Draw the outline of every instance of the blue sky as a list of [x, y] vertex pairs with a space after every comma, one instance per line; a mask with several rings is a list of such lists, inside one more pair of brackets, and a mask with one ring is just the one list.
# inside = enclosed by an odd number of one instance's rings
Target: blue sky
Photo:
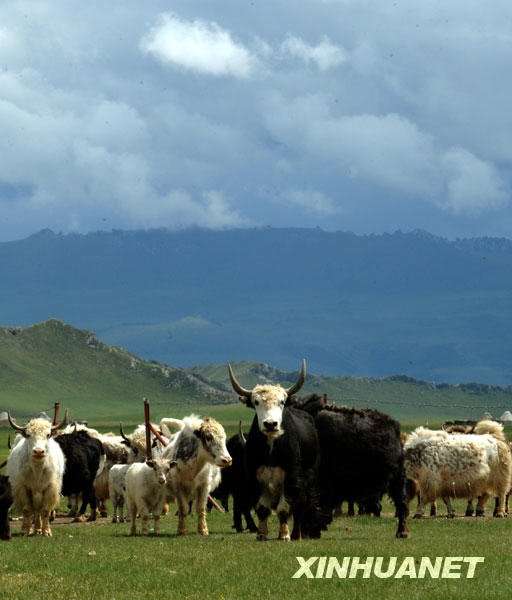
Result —
[[367, 233], [421, 228], [448, 238], [488, 235], [512, 237], [511, 177], [512, 155], [512, 4], [508, 1], [327, 0], [173, 1], [111, 0], [104, 2], [2, 0], [0, 14], [0, 241], [19, 239], [45, 227], [61, 232], [197, 225], [207, 227], [300, 226]]

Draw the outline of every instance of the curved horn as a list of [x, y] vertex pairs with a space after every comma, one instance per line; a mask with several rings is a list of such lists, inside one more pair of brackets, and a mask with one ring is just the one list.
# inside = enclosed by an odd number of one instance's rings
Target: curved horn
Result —
[[66, 409], [64, 417], [60, 424], [53, 425], [51, 426], [51, 430], [52, 432], [56, 432], [59, 429], [67, 425], [68, 421], [68, 409]]
[[228, 370], [231, 383], [235, 392], [240, 396], [245, 397], [249, 399], [251, 398], [252, 391], [244, 389], [237, 381], [235, 377], [230, 364], [228, 362]]
[[304, 358], [301, 372], [298, 379], [296, 383], [288, 389], [286, 391], [288, 396], [291, 396], [301, 389], [305, 381], [306, 375], [306, 361]]
[[17, 425], [13, 420], [10, 415], [10, 412], [8, 412], [8, 420], [11, 427], [15, 430], [21, 433], [21, 434], [25, 435], [26, 429], [26, 427], [22, 427]]
[[239, 424], [238, 433], [238, 437], [243, 448], [246, 444], [246, 439], [243, 433], [242, 428], [242, 422], [240, 419]]
[[123, 439], [129, 444], [131, 444], [130, 440], [127, 437], [124, 433], [122, 425], [122, 423], [120, 423], [120, 434]]
[[10, 434], [8, 436], [8, 441], [7, 443], [9, 451], [11, 449], [12, 449]]

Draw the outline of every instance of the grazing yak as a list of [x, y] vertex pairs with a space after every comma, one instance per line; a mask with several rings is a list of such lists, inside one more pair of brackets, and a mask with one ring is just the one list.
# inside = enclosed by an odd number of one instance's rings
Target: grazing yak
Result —
[[65, 464], [64, 455], [60, 447], [53, 438], [59, 429], [64, 426], [67, 420], [67, 410], [64, 419], [60, 424], [52, 425], [44, 419], [38, 418], [33, 419], [24, 427], [18, 426], [12, 419], [8, 412], [8, 419], [11, 427], [21, 434], [22, 439], [18, 440], [9, 454], [7, 466], [7, 473], [11, 485], [14, 503], [23, 516], [21, 535], [26, 536], [31, 533], [33, 518], [35, 525], [35, 532], [44, 536], [51, 536], [50, 519], [50, 513], [59, 502]]
[[188, 531], [187, 518], [190, 508], [190, 503], [195, 500], [198, 519], [198, 532], [202, 535], [208, 535], [208, 529], [206, 519], [206, 510], [208, 495], [220, 482], [220, 468], [229, 466], [232, 461], [231, 457], [226, 447], [226, 435], [222, 425], [212, 418], [202, 418], [193, 415], [183, 418], [183, 427], [174, 437], [163, 453], [163, 458], [177, 462], [176, 467], [172, 469], [167, 480], [167, 497], [168, 501], [176, 500], [178, 508], [178, 535], [185, 535]]
[[8, 513], [10, 507], [13, 501], [11, 487], [7, 476], [0, 475], [0, 540], [9, 540], [11, 539], [9, 518]]
[[398, 522], [396, 537], [401, 538], [409, 537], [407, 522], [408, 511], [405, 488], [406, 484], [403, 450], [399, 423], [387, 415], [371, 409], [364, 410], [333, 405], [326, 406], [321, 397], [314, 395], [296, 403], [300, 408], [313, 416], [318, 433], [321, 458], [318, 473], [318, 483], [320, 494], [320, 512], [324, 526], [331, 522], [333, 510], [343, 501], [356, 501], [365, 505], [375, 514], [380, 514], [380, 498], [386, 493], [390, 496], [395, 506]]
[[505, 498], [511, 486], [512, 470], [512, 457], [510, 447], [503, 433], [502, 426], [496, 423], [491, 433], [481, 434], [456, 435], [441, 431], [435, 431], [420, 427], [410, 434], [404, 446], [405, 465], [408, 477], [417, 482], [419, 489], [419, 501], [415, 518], [420, 518], [424, 515], [425, 504], [434, 502], [439, 496], [446, 501], [449, 514], [454, 514], [449, 498], [478, 498], [477, 514], [483, 515], [488, 498], [495, 495], [498, 499], [498, 508], [494, 516], [504, 517]]
[[85, 511], [88, 504], [92, 507], [88, 521], [95, 521], [97, 516], [97, 504], [94, 483], [96, 476], [102, 470], [105, 463], [105, 451], [100, 440], [90, 436], [85, 430], [78, 430], [73, 432], [56, 436], [55, 440], [62, 449], [66, 462], [61, 493], [66, 496], [82, 494], [82, 505], [74, 521], [83, 521], [85, 517]]
[[[302, 387], [306, 376], [306, 364], [304, 360], [297, 382], [287, 389], [277, 385], [258, 385], [251, 390], [243, 388], [236, 379], [229, 364], [228, 371], [233, 388], [242, 403], [256, 412], [246, 442], [246, 459], [250, 505], [255, 507], [258, 518], [258, 540], [266, 540], [268, 535], [268, 518], [274, 509], [280, 521], [279, 540], [299, 540], [303, 535], [309, 537], [320, 537], [320, 524], [318, 517], [316, 473], [319, 463], [319, 449], [318, 438], [313, 418], [304, 411], [288, 405], [290, 397]], [[290, 537], [288, 520], [293, 515], [293, 529]]]

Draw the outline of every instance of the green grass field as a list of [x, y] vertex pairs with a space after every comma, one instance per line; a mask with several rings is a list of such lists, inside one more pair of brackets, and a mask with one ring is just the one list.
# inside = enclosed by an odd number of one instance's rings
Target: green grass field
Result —
[[[171, 513], [163, 519], [161, 536], [128, 537], [129, 524], [104, 524], [54, 525], [52, 539], [18, 537], [16, 529], [12, 542], [0, 544], [0, 599], [124, 599], [158, 597], [174, 600], [306, 599], [363, 598], [395, 599], [399, 595], [412, 599], [442, 598], [481, 599], [491, 594], [491, 598], [511, 598], [512, 560], [510, 556], [510, 536], [512, 532], [512, 519], [447, 519], [442, 517], [410, 522], [411, 538], [404, 540], [395, 539], [396, 521], [386, 505], [386, 516], [379, 519], [372, 517], [338, 517], [320, 540], [286, 543], [275, 540], [256, 542], [254, 533], [233, 534], [230, 514], [211, 513], [208, 518], [211, 536], [203, 537], [195, 533], [195, 517], [190, 518], [191, 532], [186, 538], [175, 536], [177, 518]], [[474, 578], [466, 579], [466, 568], [461, 579], [413, 579], [408, 577], [380, 579], [372, 575], [366, 580], [360, 574], [355, 578], [309, 579], [292, 579], [299, 566], [297, 556], [308, 558], [314, 556], [336, 557], [341, 565], [343, 557], [384, 557], [385, 565], [390, 557], [397, 557], [398, 566], [409, 555], [418, 563], [422, 557], [484, 557], [485, 563], [477, 565]], [[277, 519], [272, 518], [270, 534], [277, 536]], [[457, 502], [457, 512], [461, 514], [463, 503]]]

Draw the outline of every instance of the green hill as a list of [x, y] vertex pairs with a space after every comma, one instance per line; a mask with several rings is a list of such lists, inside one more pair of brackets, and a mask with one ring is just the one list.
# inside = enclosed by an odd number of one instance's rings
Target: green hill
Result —
[[183, 370], [143, 359], [121, 348], [104, 344], [90, 331], [77, 329], [52, 318], [42, 323], [24, 328], [16, 327], [0, 327], [0, 410], [8, 410], [20, 417], [31, 415], [41, 410], [52, 411], [54, 402], [60, 402], [62, 406], [69, 408], [73, 418], [99, 419], [112, 415], [130, 415], [139, 407], [142, 396], [149, 396], [153, 405], [175, 405], [228, 402], [231, 396], [208, 385], [200, 377]]

